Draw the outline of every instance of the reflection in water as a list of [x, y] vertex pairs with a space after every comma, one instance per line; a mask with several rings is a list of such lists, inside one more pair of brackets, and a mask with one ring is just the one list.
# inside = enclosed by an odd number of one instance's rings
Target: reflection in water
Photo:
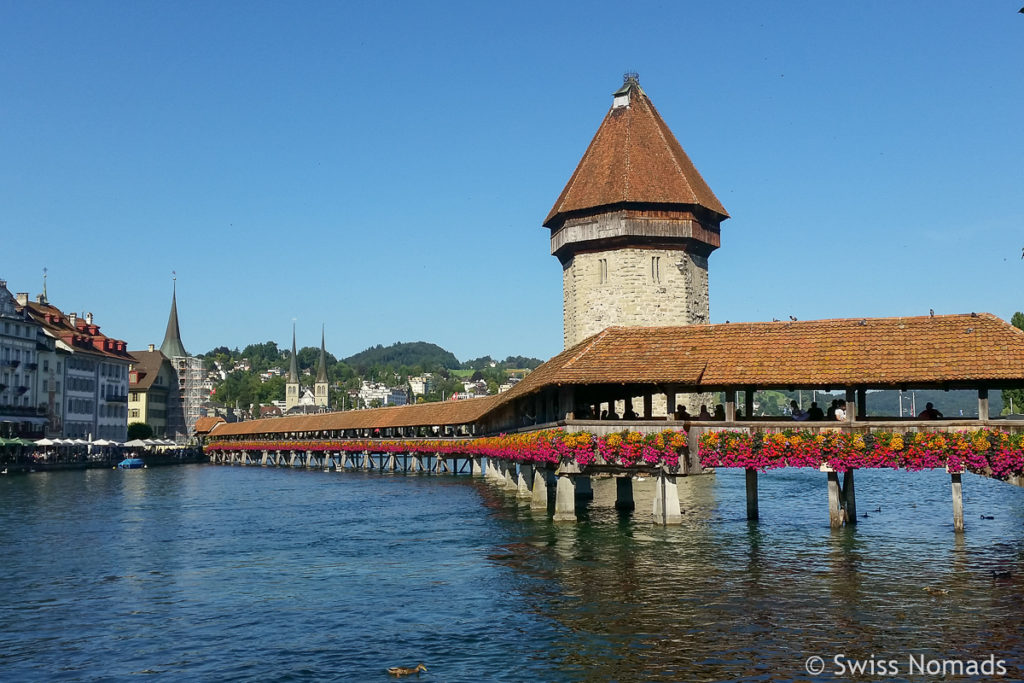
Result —
[[858, 472], [859, 505], [869, 513], [856, 524], [837, 530], [829, 529], [824, 476], [816, 472], [773, 472], [761, 477], [761, 522], [746, 522], [742, 472], [680, 480], [683, 525], [666, 528], [648, 524], [651, 491], [636, 490], [637, 510], [632, 519], [613, 511], [614, 483], [595, 481], [595, 498], [576, 525], [556, 525], [499, 493], [491, 504], [500, 515], [522, 527], [522, 533], [538, 546], [500, 556], [517, 571], [541, 579], [550, 589], [532, 606], [539, 613], [556, 619], [565, 629], [556, 647], [564, 653], [560, 670], [570, 678], [674, 680], [783, 679], [806, 677], [802, 664], [808, 656], [870, 658], [898, 659], [905, 674], [910, 653], [936, 658], [982, 659], [991, 654], [1007, 660], [1011, 679], [1024, 676], [1024, 611], [1019, 609], [1019, 592], [1024, 574], [1024, 490], [972, 476], [964, 489], [973, 494], [968, 506], [996, 520], [969, 525], [967, 534], [953, 534], [947, 477], [942, 473]]

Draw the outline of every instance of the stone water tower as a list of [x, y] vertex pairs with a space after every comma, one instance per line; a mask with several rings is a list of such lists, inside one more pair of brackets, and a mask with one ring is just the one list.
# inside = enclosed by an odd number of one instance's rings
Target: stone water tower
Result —
[[551, 253], [559, 258], [563, 268], [564, 344], [566, 349], [609, 326], [669, 326], [707, 323], [709, 318], [708, 255], [720, 245], [720, 223], [729, 217], [640, 86], [636, 74], [626, 74], [623, 86], [613, 94], [613, 104], [543, 225], [551, 230]]

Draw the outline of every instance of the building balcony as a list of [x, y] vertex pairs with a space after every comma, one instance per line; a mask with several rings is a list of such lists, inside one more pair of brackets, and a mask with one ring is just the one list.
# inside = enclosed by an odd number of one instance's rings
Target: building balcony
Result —
[[104, 397], [107, 402], [118, 403], [128, 403], [128, 395], [115, 395], [111, 394]]
[[7, 416], [25, 416], [29, 417], [46, 416], [47, 412], [45, 407], [36, 407], [5, 405], [0, 405], [0, 414]]
[[31, 387], [25, 386], [19, 386], [16, 391], [18, 395], [22, 395], [26, 393], [30, 388]]
[[20, 365], [21, 361], [19, 360], [15, 360], [11, 359], [13, 360], [8, 360], [4, 361], [4, 364], [12, 368], [16, 368]]
[[26, 364], [26, 369], [33, 371], [37, 370], [38, 368], [38, 363], [34, 362]]

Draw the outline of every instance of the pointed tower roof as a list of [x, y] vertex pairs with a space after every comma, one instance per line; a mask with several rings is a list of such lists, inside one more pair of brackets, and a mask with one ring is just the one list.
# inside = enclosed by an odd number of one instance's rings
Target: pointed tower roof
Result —
[[299, 381], [297, 362], [295, 326], [293, 322], [293, 339], [288, 380], [288, 383], [298, 383]]
[[643, 205], [680, 205], [700, 207], [715, 214], [718, 221], [729, 217], [727, 212], [698, 172], [639, 84], [636, 74], [626, 74], [623, 87], [613, 94], [613, 104], [573, 174], [545, 220], [543, 225], [556, 230], [568, 214], [580, 214], [603, 208]]
[[172, 303], [164, 339], [160, 347], [160, 350], [166, 358], [183, 357], [188, 356], [181, 340], [180, 335], [176, 305], [176, 279], [175, 279], [172, 292]]
[[322, 337], [320, 354], [318, 371], [316, 379], [316, 383], [325, 383], [328, 381], [326, 367], [326, 355], [324, 337], [324, 331], [322, 326]]

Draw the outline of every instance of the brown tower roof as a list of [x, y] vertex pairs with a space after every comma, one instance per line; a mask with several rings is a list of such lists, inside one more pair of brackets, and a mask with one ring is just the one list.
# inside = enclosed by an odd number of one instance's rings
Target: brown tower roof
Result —
[[559, 215], [625, 204], [669, 204], [699, 206], [719, 215], [719, 219], [728, 218], [728, 214], [696, 169], [633, 75], [627, 77], [625, 83], [614, 95], [614, 102], [573, 174], [544, 222], [545, 227], [558, 227], [555, 218]]

